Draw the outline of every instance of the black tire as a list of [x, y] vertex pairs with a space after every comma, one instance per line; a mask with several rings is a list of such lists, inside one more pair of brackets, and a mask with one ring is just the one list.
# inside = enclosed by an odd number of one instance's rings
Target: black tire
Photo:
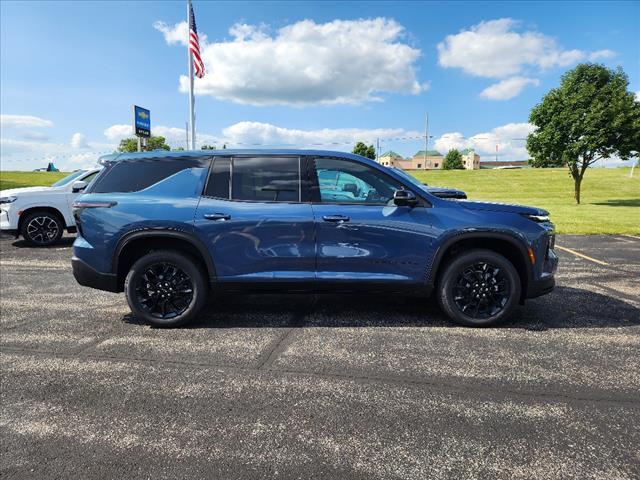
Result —
[[22, 221], [21, 225], [20, 232], [27, 244], [34, 247], [45, 247], [53, 245], [59, 241], [63, 234], [64, 226], [64, 221], [60, 216], [50, 211], [44, 210], [36, 210], [27, 214]]
[[442, 310], [454, 321], [465, 326], [485, 326], [494, 325], [509, 317], [518, 303], [521, 295], [521, 285], [518, 273], [510, 261], [501, 255], [489, 250], [476, 249], [467, 251], [453, 258], [446, 266], [441, 276], [438, 285], [438, 300]]
[[206, 279], [206, 274], [196, 260], [190, 256], [172, 250], [159, 250], [145, 255], [134, 263], [127, 275], [124, 289], [129, 306], [136, 317], [158, 327], [174, 327], [183, 325], [194, 320], [198, 315], [206, 303], [209, 289]]

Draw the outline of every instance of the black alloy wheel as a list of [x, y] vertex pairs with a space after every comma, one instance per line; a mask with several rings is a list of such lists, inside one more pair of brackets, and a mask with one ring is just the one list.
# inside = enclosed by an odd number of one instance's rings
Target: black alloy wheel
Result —
[[512, 313], [520, 298], [521, 286], [519, 276], [513, 265], [504, 257], [492, 251], [484, 250], [470, 250], [453, 259], [447, 266], [440, 280], [439, 285], [438, 299], [443, 310], [455, 321], [462, 324], [472, 326], [484, 326], [496, 323], [505, 319]]
[[124, 290], [130, 307], [135, 316], [155, 326], [164, 327], [173, 327], [185, 324], [195, 319], [206, 303], [209, 286], [206, 279], [205, 267], [192, 256], [181, 252], [170, 250], [159, 250], [147, 253], [137, 260], [130, 269], [125, 280]]
[[460, 272], [453, 285], [454, 299], [455, 303], [461, 312], [475, 319], [485, 319], [496, 315], [503, 310], [509, 298], [510, 291], [508, 282], [500, 267], [487, 262], [478, 262], [471, 265]]
[[137, 279], [136, 292], [138, 302], [150, 315], [162, 319], [172, 319], [185, 312], [193, 300], [193, 285], [190, 276], [177, 266], [167, 262], [160, 262], [148, 266], [142, 275]]

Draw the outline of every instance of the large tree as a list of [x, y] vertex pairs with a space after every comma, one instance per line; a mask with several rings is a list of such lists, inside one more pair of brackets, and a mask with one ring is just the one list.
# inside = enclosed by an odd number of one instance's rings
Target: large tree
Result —
[[464, 169], [462, 158], [462, 154], [456, 149], [450, 149], [446, 155], [443, 162], [443, 169], [446, 170], [460, 169]]
[[367, 146], [364, 142], [357, 142], [352, 151], [352, 153], [371, 159], [376, 159], [376, 152], [374, 146], [372, 145]]
[[586, 170], [598, 160], [616, 156], [623, 160], [636, 156], [640, 150], [640, 103], [634, 99], [634, 94], [628, 90], [628, 78], [621, 68], [613, 70], [597, 64], [581, 64], [563, 75], [560, 86], [548, 92], [539, 104], [532, 109], [529, 120], [537, 129], [527, 138], [527, 147], [532, 157], [531, 164], [535, 167], [567, 166], [574, 181], [574, 194], [576, 202], [580, 203], [582, 181]]
[[[170, 146], [166, 144], [166, 139], [162, 136], [151, 136], [147, 141], [147, 147], [144, 149], [148, 151], [159, 150], [170, 150]], [[118, 151], [123, 152], [137, 152], [137, 143], [138, 141], [136, 137], [122, 139], [118, 148]]]

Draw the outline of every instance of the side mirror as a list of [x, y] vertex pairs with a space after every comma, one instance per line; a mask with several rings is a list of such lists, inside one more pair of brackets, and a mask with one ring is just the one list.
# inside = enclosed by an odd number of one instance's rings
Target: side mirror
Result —
[[88, 186], [87, 182], [83, 181], [75, 181], [72, 185], [72, 191], [73, 193], [77, 193], [83, 190]]
[[412, 191], [406, 190], [396, 190], [394, 193], [394, 204], [397, 206], [406, 206], [413, 207], [418, 204], [418, 200], [416, 196]]

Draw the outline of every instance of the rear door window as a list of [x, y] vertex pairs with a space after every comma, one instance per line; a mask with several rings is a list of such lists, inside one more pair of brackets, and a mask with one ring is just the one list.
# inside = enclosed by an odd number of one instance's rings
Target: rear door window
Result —
[[113, 163], [96, 180], [91, 190], [92, 193], [124, 193], [141, 191], [183, 170], [191, 168], [207, 168], [209, 162], [209, 158], [152, 158], [141, 160], [129, 161], [125, 160]]
[[266, 202], [301, 202], [300, 163], [300, 157], [266, 157], [234, 158], [232, 167], [231, 198], [235, 200]]
[[230, 198], [230, 176], [231, 158], [216, 157], [213, 161], [207, 185], [205, 192], [205, 196], [217, 198], [228, 199]]

